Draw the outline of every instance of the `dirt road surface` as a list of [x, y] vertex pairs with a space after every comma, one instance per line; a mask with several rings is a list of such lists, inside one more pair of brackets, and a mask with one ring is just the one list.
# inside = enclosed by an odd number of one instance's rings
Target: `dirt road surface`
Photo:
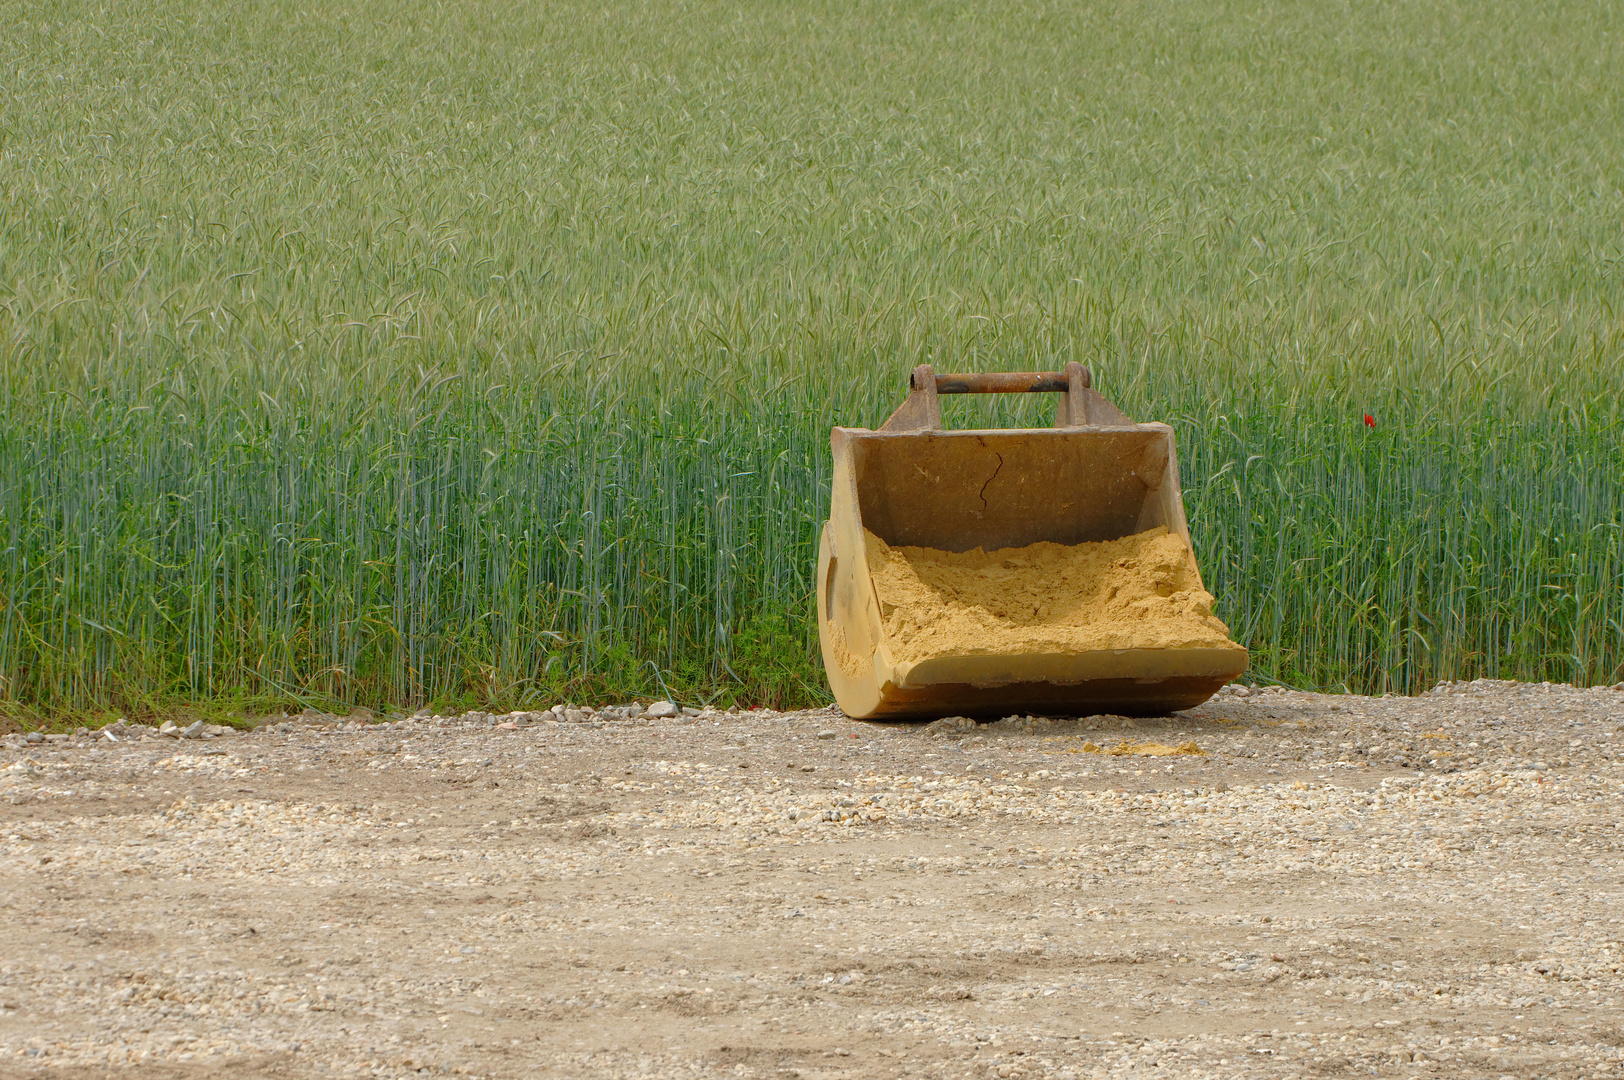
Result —
[[1623, 692], [1477, 682], [1410, 699], [1231, 692], [1173, 719], [861, 725], [824, 711], [498, 726], [498, 718], [418, 719], [359, 730], [288, 725], [208, 739], [81, 737], [0, 751], [0, 1077], [1192, 1077], [1201, 1076], [1604, 1077], [1624, 1074]]

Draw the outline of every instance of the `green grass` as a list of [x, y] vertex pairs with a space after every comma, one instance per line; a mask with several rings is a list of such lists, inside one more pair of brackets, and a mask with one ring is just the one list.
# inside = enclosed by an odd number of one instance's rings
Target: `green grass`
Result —
[[[932, 4], [457, 3], [0, 3], [0, 701], [44, 717], [82, 708], [154, 711], [214, 698], [511, 704], [638, 692], [777, 703], [824, 700], [807, 611], [831, 424], [876, 424], [899, 398], [908, 367], [1029, 370], [1081, 359], [1128, 414], [1177, 427], [1189, 514], [1207, 582], [1262, 677], [1308, 686], [1411, 691], [1442, 677], [1483, 675], [1590, 682], [1624, 679], [1624, 454], [1617, 386], [1624, 363], [1621, 10], [1579, 2]], [[1036, 401], [949, 404], [957, 423], [1040, 423]]]

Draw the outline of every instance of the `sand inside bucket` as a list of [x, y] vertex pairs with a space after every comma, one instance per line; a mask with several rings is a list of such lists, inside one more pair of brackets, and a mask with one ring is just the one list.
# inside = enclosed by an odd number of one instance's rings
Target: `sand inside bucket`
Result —
[[1069, 653], [1137, 648], [1241, 648], [1229, 641], [1228, 629], [1212, 612], [1213, 597], [1201, 587], [1183, 539], [1160, 527], [1117, 540], [1070, 545], [1043, 542], [1024, 547], [957, 553], [918, 547], [893, 547], [865, 529], [868, 562], [879, 599], [887, 647], [895, 660], [906, 662], [942, 655]]

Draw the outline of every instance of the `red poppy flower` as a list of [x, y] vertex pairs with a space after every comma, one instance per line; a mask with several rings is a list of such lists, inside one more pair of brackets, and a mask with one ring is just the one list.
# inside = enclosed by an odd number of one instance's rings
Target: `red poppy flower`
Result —
[[1363, 420], [1366, 427], [1373, 428], [1376, 426], [1374, 417], [1368, 413], [1364, 413]]

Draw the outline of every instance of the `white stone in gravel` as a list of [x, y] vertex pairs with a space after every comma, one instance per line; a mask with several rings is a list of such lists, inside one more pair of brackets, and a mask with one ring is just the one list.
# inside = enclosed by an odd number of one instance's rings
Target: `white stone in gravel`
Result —
[[679, 710], [675, 703], [663, 700], [652, 703], [645, 712], [647, 716], [658, 719], [671, 717], [677, 715]]

